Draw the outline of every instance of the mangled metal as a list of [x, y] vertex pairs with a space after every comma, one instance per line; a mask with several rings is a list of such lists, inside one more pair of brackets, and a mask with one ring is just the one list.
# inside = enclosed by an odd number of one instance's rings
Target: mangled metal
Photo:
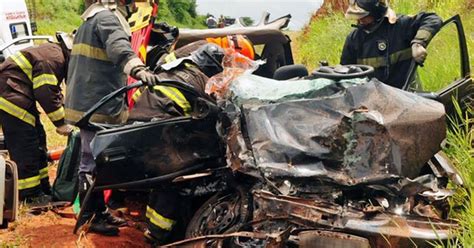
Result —
[[[314, 239], [325, 243], [344, 238], [348, 247], [358, 243], [363, 247], [369, 242], [371, 247], [387, 246], [398, 247], [422, 246], [434, 241], [448, 239], [457, 227], [457, 223], [446, 220], [449, 209], [448, 198], [454, 193], [446, 188], [449, 178], [459, 185], [463, 183], [456, 171], [439, 151], [441, 142], [445, 136], [444, 108], [441, 104], [385, 85], [375, 80], [360, 79], [335, 81], [322, 79], [294, 81], [275, 81], [245, 74], [230, 85], [228, 95], [219, 101], [219, 107], [204, 104], [199, 113], [192, 116], [144, 123], [136, 123], [110, 130], [99, 131], [92, 145], [98, 168], [97, 189], [137, 187], [167, 187], [171, 184], [183, 195], [194, 197], [218, 192], [201, 205], [188, 225], [185, 240], [174, 245], [192, 247], [253, 247], [284, 247], [289, 244], [301, 245]], [[332, 232], [320, 234], [321, 230]]]
[[274, 234], [283, 229], [290, 228], [290, 235], [287, 241], [302, 245], [309, 240], [335, 241], [325, 234], [311, 233], [302, 235], [305, 230], [335, 230], [328, 236], [345, 239], [345, 246], [355, 244], [365, 247], [391, 246], [395, 247], [424, 246], [431, 240], [447, 240], [458, 226], [455, 222], [445, 220], [449, 208], [446, 199], [454, 193], [445, 188], [447, 178], [451, 178], [461, 185], [462, 181], [454, 169], [438, 151], [445, 136], [445, 115], [443, 105], [431, 100], [387, 86], [375, 80], [357, 79], [337, 82], [323, 79], [281, 82], [252, 76], [242, 76], [231, 85], [227, 101], [221, 102], [225, 114], [219, 126], [227, 148], [227, 163], [233, 170], [261, 179], [251, 190], [252, 208], [251, 230], [260, 233]]
[[[233, 100], [226, 103], [231, 125], [228, 137], [230, 156], [239, 159], [244, 170], [251, 168], [261, 171], [268, 178], [289, 177], [299, 177], [316, 178], [341, 185], [350, 186], [361, 184], [375, 184], [383, 180], [392, 180], [417, 177], [425, 163], [441, 149], [439, 145], [445, 137], [445, 121], [443, 105], [438, 103], [385, 85], [377, 81], [331, 82], [324, 80], [285, 82], [294, 85], [279, 91], [277, 87], [273, 87], [277, 82], [250, 76], [235, 81], [232, 88]], [[243, 136], [241, 127], [245, 127]]]

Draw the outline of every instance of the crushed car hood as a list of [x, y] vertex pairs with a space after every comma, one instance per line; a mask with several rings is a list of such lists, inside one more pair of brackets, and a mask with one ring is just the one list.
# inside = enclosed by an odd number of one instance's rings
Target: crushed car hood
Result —
[[337, 82], [323, 79], [294, 81], [276, 81], [252, 75], [240, 77], [231, 87], [231, 95], [224, 104], [230, 126], [227, 130], [228, 162], [234, 169], [255, 174], [262, 174], [268, 178], [290, 177], [315, 178], [346, 186], [375, 183], [385, 179], [416, 178], [427, 161], [440, 150], [440, 143], [445, 137], [445, 112], [442, 104], [386, 85], [376, 80], [358, 79]]

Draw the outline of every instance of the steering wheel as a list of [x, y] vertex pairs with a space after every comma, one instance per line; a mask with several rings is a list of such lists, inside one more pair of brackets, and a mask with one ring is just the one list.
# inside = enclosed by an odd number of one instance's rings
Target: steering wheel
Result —
[[368, 77], [372, 76], [374, 72], [373, 66], [353, 64], [355, 65], [348, 65], [326, 66], [322, 66], [316, 69], [309, 77], [313, 79], [320, 78], [324, 78], [334, 80], [350, 79]]

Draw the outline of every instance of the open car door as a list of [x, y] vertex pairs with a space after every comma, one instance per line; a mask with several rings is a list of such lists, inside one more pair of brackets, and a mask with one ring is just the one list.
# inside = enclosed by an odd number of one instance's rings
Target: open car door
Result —
[[464, 31], [460, 16], [457, 15], [445, 21], [442, 28], [433, 38], [428, 47], [428, 56], [423, 67], [418, 67], [418, 74], [423, 87], [423, 91], [436, 92], [440, 101], [445, 105], [447, 115], [452, 118], [457, 117], [454, 99], [458, 102], [464, 114], [469, 109], [473, 110], [474, 104], [474, 84], [471, 76], [470, 67], [469, 55]]

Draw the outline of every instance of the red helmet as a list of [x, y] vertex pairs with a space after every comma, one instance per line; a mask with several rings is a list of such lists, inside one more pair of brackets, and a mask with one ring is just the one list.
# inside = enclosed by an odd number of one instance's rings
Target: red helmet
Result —
[[231, 48], [235, 50], [237, 52], [253, 60], [255, 59], [255, 52], [253, 44], [246, 36], [242, 35], [229, 35], [225, 37], [209, 38], [206, 39], [208, 42], [216, 44], [223, 48]]

